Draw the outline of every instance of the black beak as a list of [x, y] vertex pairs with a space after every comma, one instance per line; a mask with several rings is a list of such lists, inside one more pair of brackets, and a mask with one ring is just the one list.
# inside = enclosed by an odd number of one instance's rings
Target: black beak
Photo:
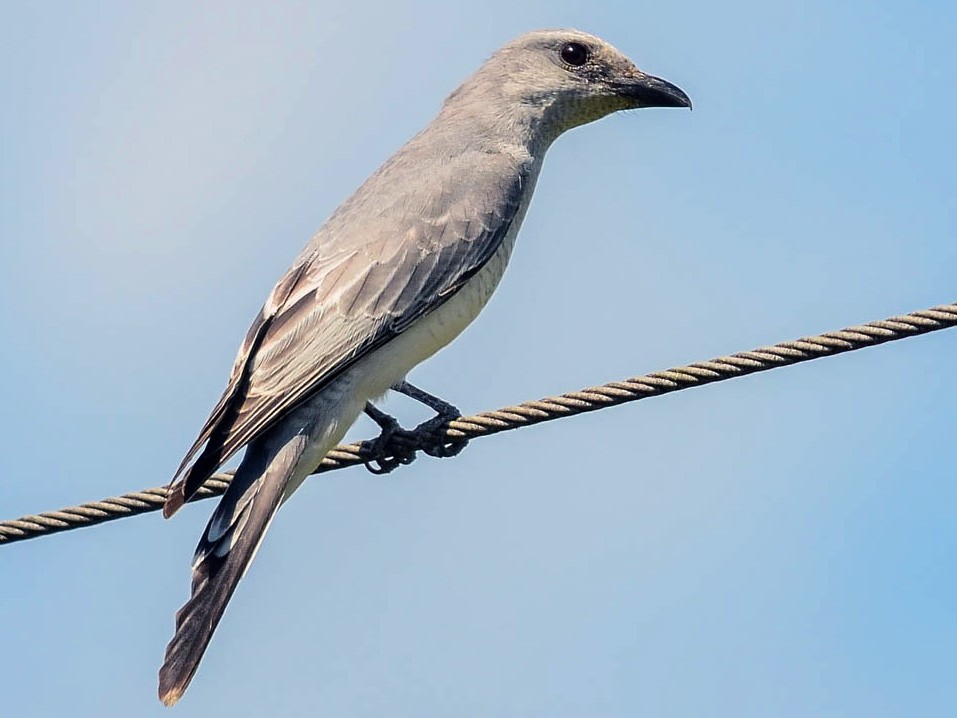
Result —
[[660, 78], [642, 73], [638, 73], [635, 77], [619, 83], [616, 89], [620, 95], [634, 101], [638, 107], [692, 107], [691, 101], [687, 94], [675, 85]]

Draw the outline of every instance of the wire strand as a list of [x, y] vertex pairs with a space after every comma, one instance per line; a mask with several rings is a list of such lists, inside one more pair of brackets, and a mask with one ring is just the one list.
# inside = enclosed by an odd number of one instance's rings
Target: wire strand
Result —
[[[957, 326], [957, 303], [952, 303], [822, 334], [776, 344], [584, 389], [455, 419], [442, 429], [412, 431], [406, 438], [406, 448], [415, 451], [430, 449], [458, 440], [469, 440], [673, 392], [843, 353]], [[62, 509], [0, 522], [0, 544], [6, 544], [159, 510], [166, 500], [167, 487], [156, 487]], [[362, 464], [373, 458], [372, 440], [337, 446], [326, 455], [315, 474]], [[223, 495], [231, 479], [231, 471], [211, 476], [191, 501]]]

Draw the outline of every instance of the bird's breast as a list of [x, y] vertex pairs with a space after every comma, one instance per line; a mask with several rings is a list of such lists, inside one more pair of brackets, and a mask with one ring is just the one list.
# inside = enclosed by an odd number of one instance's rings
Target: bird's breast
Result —
[[394, 384], [404, 378], [412, 368], [434, 354], [453, 340], [476, 318], [491, 296], [503, 275], [512, 251], [517, 230], [517, 226], [510, 230], [499, 247], [482, 268], [465, 283], [462, 288], [436, 309], [416, 321], [408, 329], [364, 359], [360, 364], [365, 364], [359, 373], [364, 379], [360, 392], [368, 398], [381, 396]]

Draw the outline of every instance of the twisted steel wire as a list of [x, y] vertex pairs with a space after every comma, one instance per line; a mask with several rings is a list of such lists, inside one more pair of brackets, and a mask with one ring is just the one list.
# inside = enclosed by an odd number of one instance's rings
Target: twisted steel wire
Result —
[[[469, 440], [659, 395], [868, 347], [957, 326], [957, 303], [952, 303], [822, 334], [737, 353], [645, 375], [455, 419], [440, 429], [419, 429], [399, 438], [400, 445], [411, 451], [432, 450], [458, 440]], [[0, 522], [0, 544], [6, 544], [159, 510], [166, 500], [167, 487], [156, 487], [62, 509]], [[325, 457], [315, 474], [365, 463], [374, 458], [372, 440], [337, 446]], [[222, 495], [231, 480], [231, 471], [212, 476], [191, 501]]]

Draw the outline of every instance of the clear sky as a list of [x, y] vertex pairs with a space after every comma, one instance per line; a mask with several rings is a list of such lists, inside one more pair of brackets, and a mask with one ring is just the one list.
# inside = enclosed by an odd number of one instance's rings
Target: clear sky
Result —
[[[166, 483], [223, 387], [238, 342], [275, 280], [336, 204], [433, 115], [442, 99], [497, 46], [527, 29], [572, 25], [602, 35], [650, 71], [681, 85], [695, 101], [695, 111], [649, 110], [613, 117], [565, 135], [551, 150], [510, 269], [489, 308], [457, 342], [410, 376], [469, 413], [957, 299], [957, 225], [954, 134], [957, 7], [953, 2], [593, 2], [488, 0], [482, 3], [174, 2], [10, 3], [1, 14], [0, 325], [0, 519]], [[283, 511], [232, 604], [188, 693], [174, 710], [178, 716], [950, 716], [957, 710], [957, 484], [955, 478], [956, 330], [478, 441], [456, 460], [423, 459], [385, 479], [356, 468], [310, 481]], [[168, 522], [152, 515], [0, 549], [0, 685], [5, 715], [160, 716], [155, 678], [176, 610], [188, 593], [190, 555], [212, 504], [198, 503]], [[387, 405], [411, 423], [426, 415], [395, 398]]]

